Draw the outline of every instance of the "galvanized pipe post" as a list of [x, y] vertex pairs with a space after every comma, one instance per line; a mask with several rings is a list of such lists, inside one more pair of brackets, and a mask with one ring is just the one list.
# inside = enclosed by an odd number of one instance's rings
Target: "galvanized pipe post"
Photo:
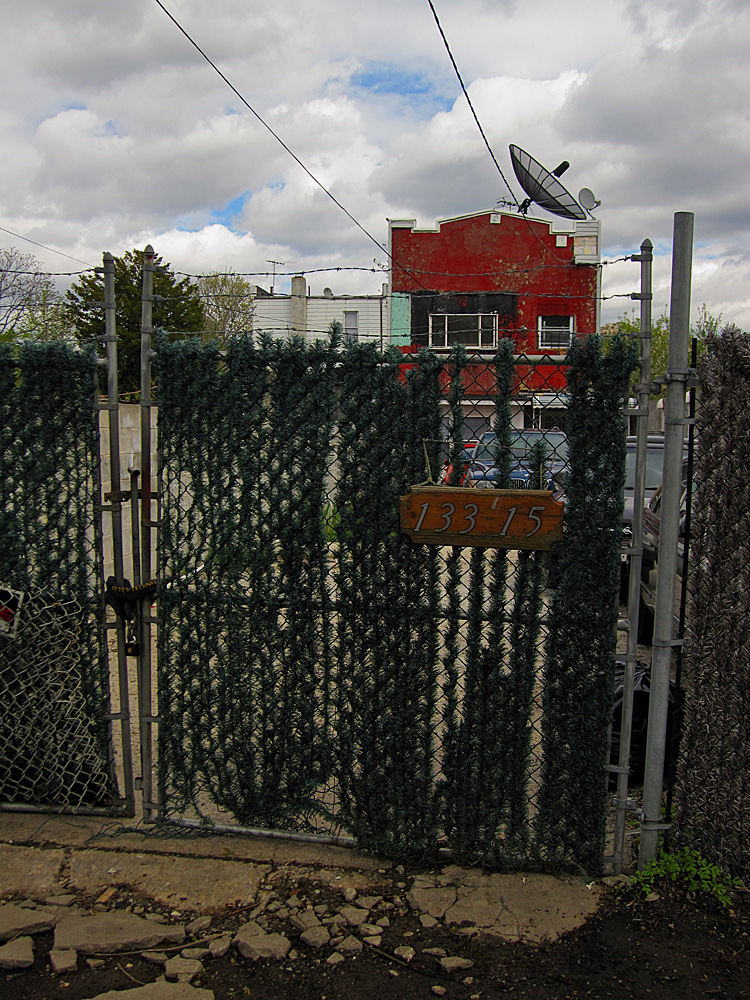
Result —
[[641, 262], [640, 291], [640, 363], [637, 393], [636, 459], [634, 489], [632, 530], [628, 566], [628, 625], [620, 727], [620, 744], [617, 773], [617, 787], [613, 863], [614, 874], [621, 874], [624, 863], [624, 845], [627, 814], [629, 807], [628, 794], [635, 672], [637, 660], [637, 643], [641, 572], [643, 549], [643, 517], [645, 497], [645, 477], [647, 456], [649, 401], [651, 385], [652, 287], [653, 246], [648, 239], [641, 244], [640, 255], [633, 255], [632, 259]]
[[669, 358], [666, 379], [664, 463], [658, 554], [659, 570], [656, 594], [647, 745], [639, 860], [640, 869], [656, 857], [660, 833], [669, 827], [662, 821], [661, 813], [668, 715], [668, 705], [674, 626], [674, 614], [681, 494], [684, 429], [686, 425], [685, 398], [688, 376], [689, 320], [694, 218], [693, 213], [675, 213], [674, 227], [670, 316]]
[[[107, 252], [103, 256], [105, 334], [104, 341], [106, 346], [108, 411], [110, 456], [110, 506], [112, 526], [112, 543], [114, 576], [119, 586], [124, 584], [124, 563], [120, 452], [118, 362], [116, 321], [115, 272], [113, 256]], [[132, 747], [130, 727], [130, 703], [128, 677], [128, 663], [125, 647], [126, 637], [124, 620], [117, 615], [116, 622], [118, 677], [124, 794], [128, 816], [135, 813], [135, 801], [132, 762]]]
[[[152, 396], [151, 389], [153, 287], [155, 253], [151, 245], [146, 246], [143, 256], [141, 339], [141, 420], [141, 503], [140, 507], [141, 541], [141, 573], [144, 584], [152, 579], [151, 545], [154, 520], [152, 516], [151, 421]], [[152, 725], [153, 719], [152, 702], [151, 603], [146, 597], [139, 601], [140, 637], [139, 674], [139, 693], [143, 810], [144, 820], [150, 821], [154, 810], [152, 768]]]

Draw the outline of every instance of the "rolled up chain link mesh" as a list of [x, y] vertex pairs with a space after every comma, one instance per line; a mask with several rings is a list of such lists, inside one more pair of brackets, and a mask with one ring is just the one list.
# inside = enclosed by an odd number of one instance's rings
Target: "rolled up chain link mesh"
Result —
[[[157, 756], [161, 820], [352, 836], [361, 847], [395, 857], [429, 858], [445, 847], [462, 861], [595, 871], [601, 868], [607, 803], [605, 766], [614, 658], [624, 456], [622, 402], [634, 361], [633, 347], [616, 338], [608, 354], [595, 336], [570, 353], [569, 489], [564, 540], [556, 554], [414, 544], [399, 533], [399, 498], [430, 477], [459, 481], [465, 422], [476, 364], [462, 348], [441, 359], [430, 353], [378, 352], [369, 345], [234, 340], [223, 355], [213, 345], [157, 340], [161, 498]], [[510, 485], [511, 396], [516, 363], [505, 341], [490, 366], [494, 404], [484, 430], [494, 429], [499, 486]]]
[[99, 624], [102, 585], [101, 548], [95, 514], [98, 497], [98, 414], [94, 407], [96, 357], [59, 343], [0, 347], [0, 584], [24, 595], [15, 636], [0, 633], [0, 802], [55, 807], [108, 807], [117, 797], [108, 739], [109, 685], [106, 646]]
[[690, 605], [682, 681], [685, 691], [685, 711], [675, 798], [674, 841], [677, 847], [690, 846], [731, 874], [746, 880], [750, 877], [750, 577], [750, 344], [746, 334], [731, 326], [709, 339], [698, 366], [701, 405], [697, 415], [698, 451], [694, 483], [689, 582]]

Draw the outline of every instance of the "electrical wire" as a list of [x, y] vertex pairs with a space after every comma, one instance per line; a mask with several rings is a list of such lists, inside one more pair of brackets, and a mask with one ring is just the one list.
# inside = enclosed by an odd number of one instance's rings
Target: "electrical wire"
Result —
[[487, 138], [474, 107], [445, 34], [434, 6], [431, 0], [427, 0], [452, 65], [456, 74], [459, 83], [488, 152], [496, 168], [509, 192], [515, 207], [520, 209], [517, 199], [504, 174]]
[[169, 11], [160, 0], [154, 0], [157, 4], [189, 42], [214, 70], [242, 103], [254, 116], [257, 120], [273, 137], [301, 168], [310, 179], [322, 190], [362, 233], [382, 251], [389, 253], [378, 241], [323, 184], [251, 105], [205, 52]]
[[[85, 264], [87, 268], [93, 268], [94, 266], [85, 261], [49, 247], [22, 235], [0, 226], [0, 231], [7, 233], [14, 237], [25, 241], [52, 253], [58, 254], [74, 261]], [[69, 272], [66, 274], [74, 274], [83, 272]]]
[[434, 6], [432, 0], [427, 0], [452, 65], [456, 74], [459, 83], [486, 147], [495, 166], [510, 194], [514, 204], [518, 209], [535, 238], [546, 251], [557, 260], [564, 262], [564, 258], [557, 255], [550, 248], [546, 247], [527, 219], [525, 213], [521, 212], [519, 203], [505, 176], [491, 147], [472, 103], [467, 89], [465, 85]]

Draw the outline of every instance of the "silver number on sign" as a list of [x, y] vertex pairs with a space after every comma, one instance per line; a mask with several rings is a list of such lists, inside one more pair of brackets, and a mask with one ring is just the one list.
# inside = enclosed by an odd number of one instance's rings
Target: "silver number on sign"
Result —
[[509, 510], [507, 519], [500, 533], [501, 536], [505, 536], [518, 509], [517, 507], [511, 507]]
[[428, 508], [430, 503], [426, 502], [421, 505], [421, 513], [418, 520], [415, 528], [415, 532], [420, 530]]
[[464, 505], [465, 516], [468, 523], [468, 527], [458, 532], [459, 534], [463, 534], [471, 532], [475, 526], [478, 509], [477, 505], [472, 503]]
[[536, 525], [531, 531], [527, 532], [525, 537], [531, 537], [540, 530], [542, 523], [536, 512], [545, 510], [545, 506], [532, 506], [528, 515], [529, 519], [537, 523]]
[[441, 505], [441, 510], [447, 510], [447, 513], [443, 514], [442, 517], [445, 523], [442, 527], [435, 529], [436, 533], [443, 532], [450, 528], [452, 516], [455, 512], [455, 508], [453, 504], [449, 503], [445, 503]]

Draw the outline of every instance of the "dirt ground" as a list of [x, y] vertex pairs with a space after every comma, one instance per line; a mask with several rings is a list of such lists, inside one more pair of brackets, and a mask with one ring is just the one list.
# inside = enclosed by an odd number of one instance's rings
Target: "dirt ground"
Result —
[[[482, 938], [460, 938], [461, 954], [474, 961], [472, 969], [448, 974], [423, 949], [444, 947], [449, 954], [456, 953], [457, 935], [443, 926], [423, 929], [416, 916], [407, 914], [415, 956], [407, 965], [387, 953], [404, 942], [404, 922], [392, 942], [386, 929], [380, 950], [370, 949], [333, 967], [302, 947], [281, 963], [245, 960], [233, 948], [225, 957], [205, 960], [205, 973], [192, 984], [213, 990], [216, 1000], [370, 1000], [381, 997], [406, 1000], [436, 996], [482, 1000], [497, 998], [563, 1000], [586, 997], [666, 1000], [714, 997], [730, 1000], [750, 997], [750, 894], [736, 895], [732, 908], [723, 908], [708, 897], [696, 899], [681, 891], [667, 891], [647, 900], [634, 891], [610, 890], [597, 915], [578, 930], [562, 937], [557, 943], [537, 946], [502, 944]], [[108, 990], [124, 990], [156, 980], [163, 971], [136, 955], [110, 955], [99, 969], [90, 969], [79, 959], [79, 971], [66, 976], [53, 976], [47, 958], [52, 942], [52, 933], [34, 938], [36, 961], [32, 968], [18, 973], [0, 973], [1, 1000], [89, 1000]], [[235, 928], [242, 916], [229, 910], [214, 915], [212, 930]]]

